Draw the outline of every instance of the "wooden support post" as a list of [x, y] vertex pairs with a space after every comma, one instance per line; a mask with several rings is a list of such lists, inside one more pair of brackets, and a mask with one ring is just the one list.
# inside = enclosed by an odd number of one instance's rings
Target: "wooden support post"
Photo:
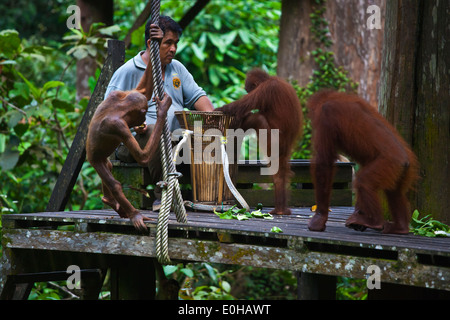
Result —
[[185, 29], [190, 23], [199, 13], [210, 1], [211, 0], [197, 0], [195, 4], [190, 8], [179, 22], [179, 26], [180, 25], [182, 29]]
[[86, 152], [85, 147], [88, 129], [90, 121], [98, 105], [104, 100], [104, 96], [106, 89], [113, 74], [123, 63], [125, 58], [125, 49], [123, 41], [115, 40], [108, 40], [108, 55], [101, 72], [100, 76], [81, 122], [68, 154], [60, 174], [54, 188], [47, 206], [46, 211], [64, 211], [64, 210], [86, 157]]
[[155, 283], [156, 279], [154, 266], [152, 258], [130, 257], [121, 256], [111, 269], [111, 277], [110, 281], [111, 289], [111, 299], [116, 300], [155, 300], [155, 295], [156, 287]]
[[450, 300], [450, 291], [432, 289], [420, 287], [389, 283], [381, 282], [380, 289], [372, 289], [368, 290], [368, 300]]
[[299, 300], [336, 300], [336, 277], [328, 275], [307, 273], [301, 272], [298, 276], [298, 294]]

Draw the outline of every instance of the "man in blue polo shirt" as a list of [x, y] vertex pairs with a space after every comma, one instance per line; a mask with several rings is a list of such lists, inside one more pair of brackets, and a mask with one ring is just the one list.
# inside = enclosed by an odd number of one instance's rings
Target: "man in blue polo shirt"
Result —
[[[167, 114], [167, 119], [170, 130], [172, 131], [180, 127], [180, 126], [174, 114], [175, 111], [180, 111], [184, 108], [201, 111], [213, 111], [214, 107], [203, 89], [199, 87], [187, 69], [178, 61], [174, 59], [179, 39], [182, 33], [181, 27], [172, 18], [165, 16], [161, 16], [159, 22], [159, 28], [163, 31], [164, 35], [160, 45], [160, 52], [161, 66], [164, 84], [164, 90], [172, 99], [172, 105]], [[112, 77], [105, 94], [105, 98], [113, 91], [117, 90], [126, 91], [134, 89], [139, 82], [143, 74], [148, 63], [151, 63], [150, 58], [151, 28], [158, 28], [150, 24], [150, 20], [146, 23], [145, 36], [146, 50], [140, 52], [117, 70]], [[143, 128], [134, 128], [136, 133], [135, 137], [141, 146], [146, 143], [156, 121], [156, 104], [153, 98], [149, 102], [149, 106], [146, 118], [146, 126]], [[158, 151], [150, 161], [149, 166], [151, 183], [156, 183], [162, 179], [162, 170], [161, 165], [160, 154]], [[135, 162], [125, 146], [121, 145], [116, 150], [115, 157], [120, 160], [126, 162]], [[160, 190], [155, 191], [156, 199], [160, 199]], [[154, 210], [158, 208], [154, 203]]]

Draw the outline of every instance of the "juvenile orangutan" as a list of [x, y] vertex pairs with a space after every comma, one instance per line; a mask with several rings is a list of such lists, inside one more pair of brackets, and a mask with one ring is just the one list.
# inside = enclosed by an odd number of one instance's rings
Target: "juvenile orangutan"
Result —
[[[145, 122], [148, 103], [152, 96], [153, 86], [152, 67], [149, 63], [136, 89], [129, 91], [114, 91], [98, 106], [89, 126], [86, 145], [87, 158], [101, 178], [104, 196], [101, 201], [113, 208], [122, 218], [129, 218], [137, 230], [148, 230], [143, 220], [150, 220], [139, 212], [127, 199], [123, 193], [121, 183], [116, 180], [111, 173], [112, 165], [108, 158], [121, 143], [127, 147], [134, 158], [141, 166], [146, 166], [150, 159], [151, 155], [157, 151], [167, 112], [173, 100], [166, 93], [162, 101], [156, 98], [158, 106], [156, 123], [152, 134], [142, 150], [129, 128], [140, 126]], [[156, 38], [162, 38], [162, 32], [158, 33], [159, 28], [151, 35]]]
[[[406, 194], [417, 178], [418, 164], [416, 157], [407, 144], [396, 131], [368, 102], [357, 96], [331, 91], [322, 91], [312, 96], [308, 102], [309, 115], [312, 121], [314, 156], [311, 169], [314, 181], [317, 209], [308, 226], [311, 231], [325, 231], [334, 173], [334, 164], [340, 152], [346, 154], [353, 160], [360, 164], [355, 180], [354, 186], [357, 198], [355, 206], [355, 212], [346, 220], [346, 226], [353, 229], [363, 231], [367, 228], [380, 230], [384, 233], [407, 234], [409, 230], [409, 225], [411, 214]], [[379, 195], [379, 191], [385, 192], [393, 222], [384, 222]]]
[[288, 200], [286, 187], [289, 182], [292, 175], [290, 168], [290, 158], [295, 141], [300, 138], [303, 128], [303, 118], [300, 103], [297, 95], [293, 87], [283, 79], [275, 76], [271, 76], [264, 71], [259, 69], [254, 69], [247, 73], [245, 88], [248, 94], [236, 101], [215, 110], [220, 111], [226, 114], [233, 115], [237, 122], [232, 125], [245, 130], [252, 128], [258, 133], [259, 129], [266, 129], [268, 133], [273, 129], [279, 129], [279, 142], [277, 146], [272, 146], [271, 139], [268, 139], [267, 153], [272, 155], [272, 148], [279, 147], [279, 171], [273, 175], [275, 195], [275, 207], [271, 213], [281, 215], [289, 215], [291, 212], [287, 205]]

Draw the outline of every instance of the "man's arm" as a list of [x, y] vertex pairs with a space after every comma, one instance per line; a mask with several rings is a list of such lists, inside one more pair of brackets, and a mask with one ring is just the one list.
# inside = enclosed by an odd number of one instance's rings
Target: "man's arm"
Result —
[[199, 111], [213, 111], [214, 109], [214, 108], [210, 100], [207, 96], [201, 96], [194, 104], [194, 108]]

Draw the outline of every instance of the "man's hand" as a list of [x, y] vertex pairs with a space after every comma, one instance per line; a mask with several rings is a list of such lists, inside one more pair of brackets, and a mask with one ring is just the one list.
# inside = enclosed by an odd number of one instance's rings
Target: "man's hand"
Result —
[[163, 39], [164, 35], [163, 31], [159, 28], [160, 27], [154, 24], [151, 24], [150, 27], [150, 39], [153, 40], [158, 40], [160, 43], [162, 39]]
[[164, 93], [164, 94], [163, 100], [159, 100], [159, 98], [155, 96], [158, 109], [157, 107], [157, 116], [160, 117], [165, 117], [167, 113], [168, 110], [172, 104], [172, 98], [166, 93]]

